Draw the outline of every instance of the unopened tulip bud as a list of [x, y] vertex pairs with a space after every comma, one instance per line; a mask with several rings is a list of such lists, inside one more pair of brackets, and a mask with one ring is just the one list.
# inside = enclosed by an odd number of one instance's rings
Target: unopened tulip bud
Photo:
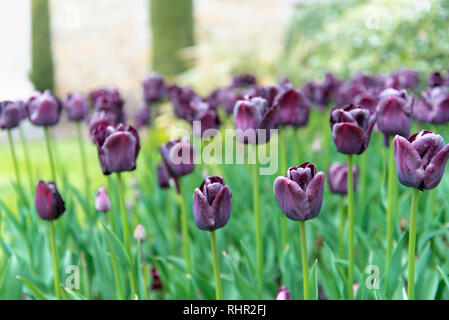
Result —
[[283, 286], [281, 286], [276, 296], [276, 300], [291, 300], [291, 297], [290, 292], [287, 287]]
[[105, 213], [109, 211], [111, 206], [110, 204], [110, 200], [106, 189], [104, 187], [100, 187], [97, 192], [96, 197], [95, 203], [96, 209], [97, 211]]
[[146, 233], [144, 228], [143, 225], [140, 224], [135, 228], [134, 233], [134, 237], [135, 241], [142, 243], [145, 239], [146, 237]]
[[54, 182], [49, 182], [47, 183], [41, 180], [40, 180], [36, 186], [35, 201], [35, 206], [38, 213], [41, 219], [46, 220], [54, 220], [60, 217], [64, 213], [65, 209], [65, 205], [63, 200]]

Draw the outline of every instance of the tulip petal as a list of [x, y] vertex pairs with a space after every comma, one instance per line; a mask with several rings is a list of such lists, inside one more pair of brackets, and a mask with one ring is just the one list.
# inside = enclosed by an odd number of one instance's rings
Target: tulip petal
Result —
[[432, 189], [436, 187], [440, 182], [442, 178], [447, 161], [449, 157], [449, 144], [441, 149], [433, 158], [430, 163], [425, 170], [424, 175], [424, 183], [425, 189]]
[[202, 230], [212, 231], [214, 224], [214, 219], [211, 208], [206, 198], [202, 192], [197, 188], [196, 188], [194, 192], [193, 207], [193, 213], [195, 222], [198, 227]]
[[332, 133], [332, 137], [334, 141], [338, 151], [345, 154], [358, 154], [364, 151], [366, 142], [368, 139], [366, 132], [358, 126], [350, 123], [345, 122], [343, 123], [336, 123], [333, 127]]
[[128, 171], [134, 170], [136, 167], [136, 159], [135, 155], [137, 142], [135, 138], [131, 133], [122, 131], [118, 131], [107, 137], [101, 150], [103, 151], [102, 156], [105, 165], [106, 173]]
[[310, 205], [307, 198], [306, 193], [301, 189], [297, 183], [282, 176], [276, 178], [274, 182], [273, 188], [273, 192], [284, 214], [290, 219], [297, 221], [305, 221], [310, 214]]
[[395, 157], [397, 174], [400, 182], [406, 186], [417, 188], [419, 188], [423, 182], [424, 176], [424, 170], [421, 164], [421, 158], [418, 152], [407, 139], [406, 139], [398, 135], [394, 139], [394, 153]]
[[319, 213], [321, 209], [322, 205], [323, 198], [324, 180], [324, 173], [319, 171], [310, 182], [306, 190], [306, 195], [310, 205], [310, 215], [306, 219], [311, 219], [316, 217]]
[[231, 211], [231, 202], [232, 192], [226, 184], [220, 191], [215, 198], [212, 204], [211, 208], [215, 219], [214, 223], [215, 223], [213, 230], [220, 228], [226, 225], [230, 217]]

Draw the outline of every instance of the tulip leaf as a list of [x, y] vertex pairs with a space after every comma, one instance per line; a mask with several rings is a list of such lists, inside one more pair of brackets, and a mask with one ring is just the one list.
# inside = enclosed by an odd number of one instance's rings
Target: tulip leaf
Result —
[[389, 262], [385, 279], [385, 296], [392, 299], [393, 294], [397, 287], [401, 282], [400, 276], [402, 268], [401, 262], [401, 258], [406, 237], [405, 238], [406, 233], [403, 233], [394, 250], [392, 257]]
[[19, 275], [16, 278], [22, 281], [35, 295], [37, 299], [44, 300], [49, 300], [49, 298], [43, 293], [41, 289], [40, 289], [30, 281], [27, 279]]
[[238, 269], [231, 260], [228, 255], [225, 259], [226, 262], [232, 271], [232, 272], [234, 276], [234, 282], [240, 294], [240, 298], [246, 300], [250, 300], [257, 299], [257, 293], [254, 286], [250, 285], [250, 284], [247, 279], [245, 279]]
[[442, 278], [446, 287], [446, 291], [449, 291], [449, 278], [445, 272], [443, 271], [439, 265], [436, 266], [436, 267]]
[[131, 266], [131, 261], [130, 263], [129, 258], [126, 252], [126, 250], [123, 244], [117, 237], [110, 229], [110, 228], [103, 223], [103, 227], [105, 231], [108, 240], [111, 244], [117, 256], [118, 261], [123, 267], [128, 268]]
[[312, 267], [310, 277], [309, 276], [310, 280], [309, 282], [310, 284], [310, 299], [313, 300], [318, 300], [318, 291], [317, 272], [317, 268], [318, 270], [317, 263], [318, 259], [315, 259], [315, 261]]

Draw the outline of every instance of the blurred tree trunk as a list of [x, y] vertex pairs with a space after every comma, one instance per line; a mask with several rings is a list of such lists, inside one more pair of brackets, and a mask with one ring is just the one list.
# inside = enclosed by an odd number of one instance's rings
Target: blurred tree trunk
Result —
[[194, 42], [193, 29], [194, 22], [193, 15], [193, 5], [192, 0], [150, 0], [150, 14], [152, 37], [152, 69], [164, 75], [173, 75], [181, 72], [185, 70], [189, 67], [189, 62], [181, 56], [180, 51], [184, 48], [193, 46]]
[[53, 60], [51, 46], [51, 39], [50, 16], [48, 0], [31, 0], [31, 60], [31, 68], [30, 79], [36, 90], [42, 91], [47, 89], [54, 90], [54, 79]]

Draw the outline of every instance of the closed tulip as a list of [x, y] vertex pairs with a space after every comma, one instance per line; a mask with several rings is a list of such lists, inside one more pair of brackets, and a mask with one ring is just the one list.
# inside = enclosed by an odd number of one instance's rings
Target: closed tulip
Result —
[[199, 99], [198, 95], [189, 87], [181, 87], [177, 85], [173, 85], [167, 88], [167, 96], [171, 102], [174, 108], [175, 115], [179, 118], [184, 119], [188, 121], [193, 121], [191, 106], [191, 102], [195, 99]]
[[54, 182], [49, 182], [47, 183], [41, 180], [40, 180], [36, 186], [35, 201], [35, 206], [38, 213], [41, 219], [46, 220], [54, 220], [60, 217], [64, 213], [65, 209], [65, 205], [63, 200]]
[[203, 182], [200, 187], [195, 189], [193, 201], [193, 212], [196, 225], [202, 230], [211, 231], [224, 227], [230, 218], [231, 208], [231, 201], [232, 193], [228, 186], [226, 185], [222, 177], [215, 176], [211, 177], [207, 177]]
[[216, 130], [212, 130], [206, 131], [209, 129], [218, 129], [220, 124], [218, 114], [214, 108], [206, 101], [199, 100], [195, 100], [191, 102], [191, 107], [193, 111], [193, 121], [198, 121], [200, 124], [200, 126], [193, 125], [193, 134], [199, 137], [207, 138], [211, 136], [216, 133]]
[[163, 77], [156, 73], [153, 73], [147, 77], [142, 81], [143, 93], [143, 97], [145, 101], [149, 104], [162, 100], [165, 96], [166, 87], [165, 86], [165, 82]]
[[87, 117], [88, 113], [88, 107], [87, 102], [83, 95], [79, 93], [71, 93], [66, 96], [63, 102], [64, 108], [67, 114], [68, 119], [74, 121], [82, 121]]
[[22, 112], [20, 106], [20, 104], [15, 102], [9, 101], [2, 101], [4, 102], [0, 102], [0, 128], [3, 129], [11, 129], [19, 126], [22, 118]]
[[105, 213], [109, 211], [111, 206], [109, 197], [107, 191], [104, 187], [100, 187], [97, 192], [95, 202], [96, 210], [100, 212]]
[[291, 297], [290, 292], [287, 287], [283, 286], [281, 286], [276, 296], [276, 300], [291, 300]]
[[408, 96], [405, 90], [397, 90], [390, 88], [385, 90], [380, 94], [380, 98], [376, 110], [376, 121], [378, 129], [385, 134], [390, 135], [395, 135], [408, 136], [410, 130], [412, 119], [412, 110], [414, 101], [413, 97]]
[[[347, 194], [347, 183], [348, 167], [346, 163], [335, 163], [328, 167], [327, 173], [328, 181], [330, 190], [334, 193], [345, 195]], [[358, 171], [356, 167], [353, 167], [354, 185], [353, 189], [356, 190], [356, 187], [358, 175]]]
[[421, 190], [434, 189], [440, 182], [443, 175], [445, 166], [449, 156], [449, 145], [445, 145], [442, 137], [427, 130], [423, 130], [411, 136], [408, 140], [400, 136], [396, 136], [394, 140], [394, 153], [396, 162], [397, 174], [400, 182], [404, 185], [410, 187], [417, 188]]
[[140, 224], [138, 225], [137, 225], [134, 231], [134, 237], [135, 241], [142, 243], [145, 240], [146, 236], [146, 232], [144, 227], [142, 227], [144, 226]]
[[53, 96], [49, 90], [47, 90], [42, 93], [37, 93], [28, 100], [27, 106], [27, 113], [30, 121], [34, 124], [40, 126], [52, 126], [57, 124], [59, 120], [62, 109], [62, 106], [60, 102], [57, 98]]
[[194, 170], [194, 154], [192, 145], [188, 141], [173, 140], [159, 147], [160, 152], [165, 165], [171, 177], [176, 179], [181, 177], [190, 173]]
[[133, 171], [136, 167], [136, 160], [140, 150], [140, 141], [138, 133], [132, 126], [125, 124], [121, 124], [117, 125], [101, 125], [96, 128], [93, 135], [97, 147], [99, 159], [102, 170], [105, 175], [108, 175], [114, 172]]
[[157, 168], [157, 176], [158, 184], [160, 188], [169, 188], [170, 186], [170, 176], [167, 168], [164, 162], [162, 160], [162, 162]]
[[354, 104], [358, 105], [365, 109], [369, 110], [369, 111], [375, 113], [379, 98], [379, 94], [378, 90], [367, 90], [363, 92], [354, 97]]
[[420, 121], [438, 124], [449, 122], [449, 92], [447, 88], [442, 86], [438, 86], [425, 92], [421, 95], [421, 99], [416, 102], [414, 109], [414, 116]]
[[[276, 106], [269, 107], [267, 100], [260, 97], [255, 97], [248, 100], [241, 100], [237, 102], [234, 108], [234, 116], [235, 126], [237, 130], [236, 135], [238, 140], [243, 143], [257, 144], [261, 143], [262, 144], [268, 142], [271, 135], [270, 131], [276, 127], [277, 118], [279, 107], [275, 105]], [[264, 130], [265, 136], [263, 137], [259, 137], [259, 133], [263, 132]]]
[[310, 102], [302, 92], [302, 91], [291, 88], [279, 93], [274, 100], [273, 104], [279, 106], [278, 119], [278, 124], [283, 125], [292, 125], [296, 127], [305, 126], [308, 121], [310, 110]]
[[285, 177], [281, 176], [277, 177], [274, 182], [273, 191], [277, 201], [285, 215], [290, 219], [297, 221], [305, 221], [316, 217], [319, 213], [321, 209], [323, 198], [324, 175], [323, 172], [316, 172], [316, 167], [312, 164], [307, 162], [297, 167], [292, 167], [288, 169]]
[[338, 151], [344, 154], [360, 154], [364, 152], [368, 146], [370, 139], [371, 133], [375, 123], [375, 114], [367, 110], [355, 105], [349, 105], [343, 108], [335, 107], [330, 110], [330, 124], [332, 132], [332, 138], [336, 146]]

